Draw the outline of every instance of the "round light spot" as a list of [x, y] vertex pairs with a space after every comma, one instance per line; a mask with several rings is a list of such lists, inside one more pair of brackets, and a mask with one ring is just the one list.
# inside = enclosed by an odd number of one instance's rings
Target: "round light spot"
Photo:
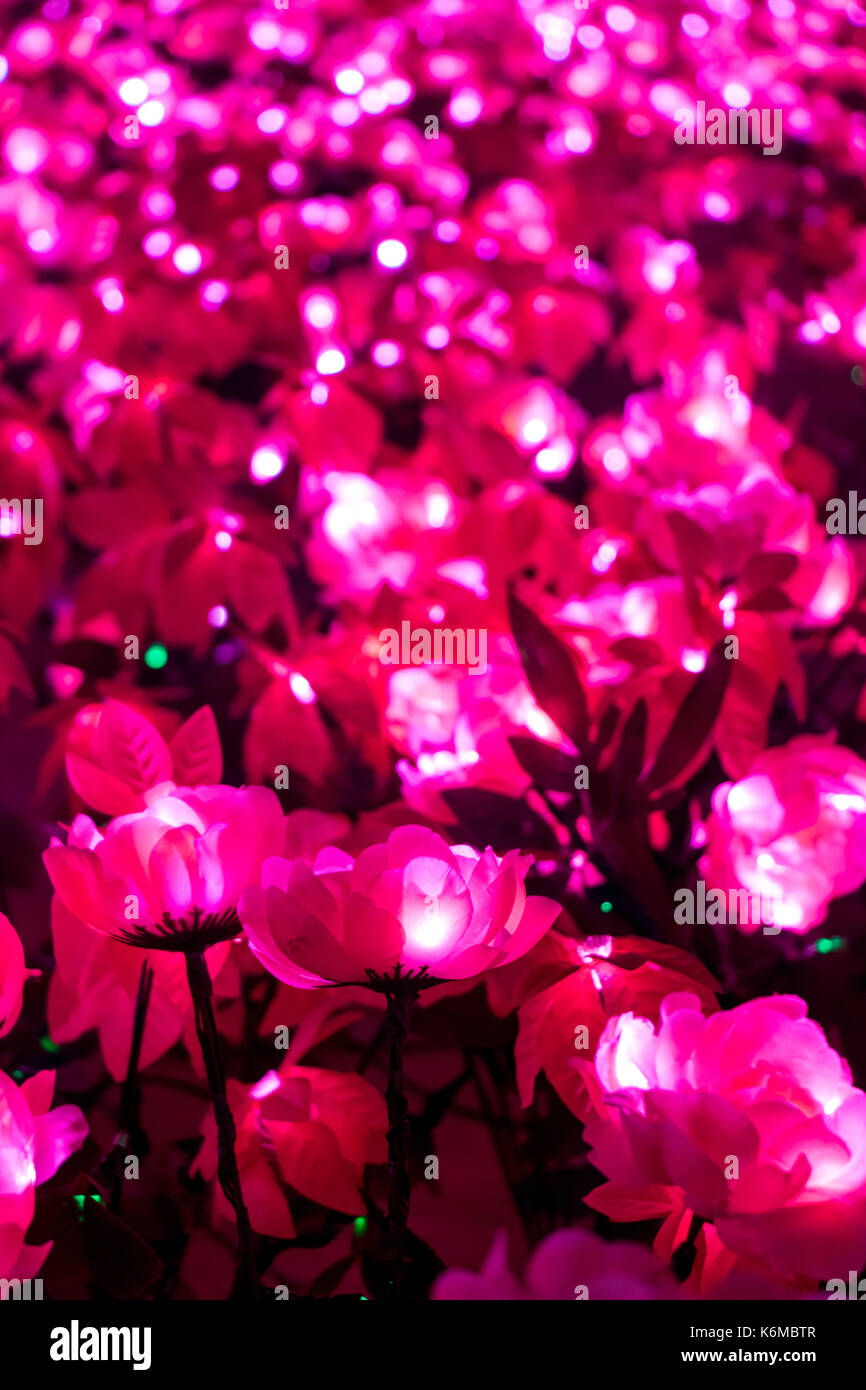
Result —
[[187, 275], [195, 274], [200, 270], [202, 263], [202, 254], [198, 247], [191, 243], [183, 243], [175, 249], [172, 259], [176, 269], [182, 274]]
[[269, 445], [261, 445], [253, 452], [250, 462], [250, 475], [255, 482], [262, 483], [268, 482], [277, 477], [284, 471], [285, 461], [277, 449]]
[[141, 124], [149, 128], [156, 127], [164, 120], [166, 112], [164, 104], [157, 100], [153, 99], [145, 102], [138, 108], [137, 115]]
[[122, 102], [129, 106], [138, 106], [147, 100], [149, 94], [147, 85], [141, 77], [129, 77], [121, 83], [118, 94]]
[[316, 360], [316, 369], [322, 376], [334, 375], [343, 371], [347, 365], [346, 358], [342, 351], [336, 348], [329, 348], [320, 353]]
[[387, 368], [395, 365], [402, 359], [402, 350], [399, 344], [390, 340], [381, 340], [374, 344], [372, 350], [372, 357], [377, 366]]
[[394, 238], [389, 238], [379, 243], [376, 249], [376, 256], [379, 264], [388, 269], [398, 269], [404, 265], [408, 258], [408, 250], [404, 243]]

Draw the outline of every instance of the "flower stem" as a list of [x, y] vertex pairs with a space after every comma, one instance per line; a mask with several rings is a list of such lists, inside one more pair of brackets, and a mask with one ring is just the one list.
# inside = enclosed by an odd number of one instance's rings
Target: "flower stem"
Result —
[[119, 1127], [109, 1159], [113, 1167], [110, 1207], [112, 1211], [119, 1211], [123, 1186], [120, 1160], [129, 1152], [131, 1146], [140, 1147], [141, 1141], [140, 1126], [140, 1112], [141, 1096], [138, 1073], [142, 1045], [154, 975], [152, 968], [146, 959], [141, 968], [135, 1006], [130, 1051], [120, 1102], [118, 1119]]
[[408, 1165], [408, 1147], [409, 1135], [408, 1104], [404, 1089], [404, 1051], [413, 1005], [418, 995], [404, 986], [400, 990], [386, 992], [386, 1018], [389, 1043], [389, 1070], [386, 1097], [389, 1126], [387, 1136], [389, 1164], [388, 1218], [389, 1224], [389, 1260], [391, 1271], [390, 1298], [401, 1298], [403, 1279], [403, 1256], [410, 1201], [410, 1181]]
[[243, 1197], [235, 1150], [236, 1130], [234, 1119], [227, 1097], [225, 1076], [219, 1039], [212, 1003], [212, 985], [204, 953], [190, 951], [185, 954], [187, 975], [194, 1006], [195, 1022], [212, 1099], [218, 1142], [218, 1175], [222, 1189], [236, 1216], [240, 1257], [236, 1286], [239, 1296], [257, 1297], [259, 1282], [254, 1256], [252, 1227]]

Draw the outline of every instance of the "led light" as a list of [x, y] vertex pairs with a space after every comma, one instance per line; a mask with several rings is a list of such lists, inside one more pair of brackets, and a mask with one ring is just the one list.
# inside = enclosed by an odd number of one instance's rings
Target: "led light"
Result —
[[168, 653], [166, 648], [161, 644], [153, 644], [145, 651], [144, 658], [145, 665], [150, 669], [159, 670], [166, 666], [168, 659]]
[[285, 468], [285, 461], [279, 452], [272, 446], [262, 445], [255, 450], [250, 461], [250, 474], [254, 481], [261, 483], [267, 482], [279, 476]]
[[197, 273], [202, 264], [202, 255], [198, 247], [191, 243], [183, 243], [175, 249], [172, 259], [177, 270], [184, 275], [191, 275]]
[[408, 257], [408, 251], [404, 243], [396, 239], [387, 239], [378, 244], [376, 251], [376, 258], [382, 266], [389, 269], [398, 269], [404, 265]]

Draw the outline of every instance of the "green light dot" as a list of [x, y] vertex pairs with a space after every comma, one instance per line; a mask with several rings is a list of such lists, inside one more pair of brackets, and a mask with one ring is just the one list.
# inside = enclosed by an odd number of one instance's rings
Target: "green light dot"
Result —
[[844, 939], [840, 937], [835, 937], [829, 938], [825, 937], [818, 940], [815, 945], [816, 952], [820, 954], [827, 954], [835, 952], [844, 948]]
[[601, 903], [601, 909], [602, 913], [608, 913], [612, 911], [613, 907], [612, 902], [606, 900]]
[[861, 365], [855, 365], [851, 371], [851, 377], [854, 383], [859, 386], [862, 386], [866, 380], [866, 373]]
[[39, 1039], [39, 1046], [46, 1052], [52, 1054], [57, 1054], [60, 1050], [59, 1046], [47, 1035], [46, 1035]]
[[75, 1194], [73, 1198], [75, 1205], [79, 1212], [83, 1212], [87, 1199], [94, 1203], [101, 1204], [103, 1198], [98, 1194]]
[[360, 1216], [354, 1219], [354, 1232], [356, 1236], [361, 1236], [365, 1233], [368, 1223], [367, 1217]]
[[168, 660], [168, 653], [166, 648], [161, 644], [154, 644], [147, 649], [144, 656], [145, 665], [151, 669], [156, 670], [164, 668]]

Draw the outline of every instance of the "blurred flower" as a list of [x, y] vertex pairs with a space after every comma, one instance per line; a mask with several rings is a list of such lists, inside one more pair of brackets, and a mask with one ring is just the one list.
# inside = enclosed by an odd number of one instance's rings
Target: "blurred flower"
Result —
[[24, 1240], [35, 1211], [35, 1187], [51, 1178], [73, 1152], [81, 1147], [89, 1128], [80, 1109], [74, 1105], [63, 1105], [51, 1110], [56, 1073], [42, 1070], [18, 1086], [0, 1070], [0, 1216], [0, 1278], [31, 1277], [36, 1274], [51, 1246], [25, 1247]]
[[0, 912], [0, 1037], [9, 1032], [16, 1022], [22, 1006], [23, 988], [26, 979], [31, 975], [38, 975], [38, 971], [26, 970], [23, 946], [15, 929], [5, 915]]
[[497, 1233], [485, 1262], [477, 1274], [461, 1269], [449, 1269], [437, 1278], [430, 1297], [436, 1301], [462, 1300], [487, 1301], [605, 1301], [673, 1299], [679, 1297], [679, 1286], [656, 1255], [642, 1246], [629, 1242], [611, 1243], [590, 1232], [575, 1228], [556, 1232], [546, 1237], [532, 1253], [522, 1278], [517, 1278], [510, 1270], [507, 1259], [507, 1237], [505, 1232]]

